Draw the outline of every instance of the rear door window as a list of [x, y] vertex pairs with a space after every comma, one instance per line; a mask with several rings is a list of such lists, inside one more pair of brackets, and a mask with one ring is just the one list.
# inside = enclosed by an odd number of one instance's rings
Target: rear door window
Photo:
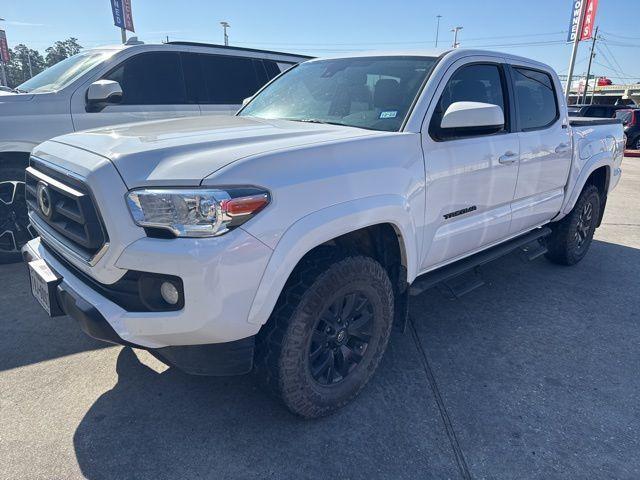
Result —
[[513, 70], [517, 114], [520, 130], [525, 131], [546, 128], [552, 125], [559, 117], [559, 112], [556, 94], [551, 76], [544, 72], [514, 66]]
[[[278, 63], [272, 60], [262, 60], [263, 64], [267, 73], [268, 79], [269, 80], [273, 79], [275, 77], [281, 73], [281, 71], [278, 65]], [[290, 66], [286, 68], [290, 68]]]
[[250, 58], [217, 56], [213, 55], [201, 55], [201, 65], [207, 96], [206, 101], [200, 103], [223, 104], [241, 104], [244, 99], [255, 94], [266, 81], [267, 75], [264, 67], [260, 62]]
[[179, 54], [175, 52], [151, 52], [140, 54], [125, 60], [120, 66], [103, 78], [116, 81], [121, 85], [123, 95], [120, 105], [160, 105], [183, 104], [187, 103], [185, 87]]

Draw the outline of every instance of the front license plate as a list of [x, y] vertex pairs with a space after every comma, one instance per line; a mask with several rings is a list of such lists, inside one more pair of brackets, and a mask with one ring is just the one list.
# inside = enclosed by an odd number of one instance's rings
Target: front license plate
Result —
[[32, 293], [50, 317], [53, 313], [57, 313], [57, 308], [53, 310], [52, 305], [57, 306], [54, 295], [54, 291], [61, 278], [54, 272], [50, 268], [42, 258], [28, 263], [29, 269]]

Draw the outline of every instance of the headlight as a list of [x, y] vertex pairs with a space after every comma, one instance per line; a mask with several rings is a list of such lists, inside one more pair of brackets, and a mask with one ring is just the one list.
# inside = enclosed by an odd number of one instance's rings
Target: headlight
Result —
[[226, 189], [188, 189], [178, 188], [134, 190], [127, 195], [127, 203], [135, 223], [152, 231], [158, 229], [167, 230], [177, 237], [209, 237], [223, 234], [247, 221], [266, 206], [270, 200], [268, 192], [254, 187], [241, 187]]

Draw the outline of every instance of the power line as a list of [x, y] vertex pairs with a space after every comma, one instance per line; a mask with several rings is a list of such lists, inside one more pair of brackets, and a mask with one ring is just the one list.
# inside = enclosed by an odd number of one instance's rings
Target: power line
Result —
[[617, 66], [620, 72], [624, 75], [625, 73], [623, 69], [617, 60], [615, 56], [609, 47], [606, 43], [603, 43], [604, 48], [605, 48], [616, 66]]
[[632, 48], [639, 48], [640, 44], [635, 44], [619, 42], [617, 41], [608, 40], [605, 42], [613, 46], [623, 47]]
[[614, 71], [616, 74], [624, 76], [623, 72], [619, 71], [618, 70], [613, 64], [606, 53], [604, 51], [600, 46], [601, 45], [596, 45], [596, 47], [599, 53], [607, 64], [608, 64], [610, 69]]
[[[284, 43], [280, 42], [234, 42], [238, 44], [246, 45], [281, 46], [285, 45], [290, 46], [292, 45], [297, 46], [358, 46], [381, 45], [401, 45], [424, 44], [434, 44], [434, 41], [430, 40], [431, 41], [415, 40], [417, 41], [397, 41], [375, 42], [360, 42], [338, 43], [329, 43], [325, 42], [319, 43], [304, 43], [288, 42]], [[465, 38], [465, 43], [471, 41], [492, 40], [516, 38], [536, 37], [563, 34], [568, 32], [566, 31], [556, 31], [552, 32], [527, 34], [509, 35], [469, 38]], [[564, 43], [564, 41], [560, 41], [559, 42]]]
[[640, 40], [640, 37], [623, 36], [618, 34], [603, 31], [603, 33], [607, 35], [608, 36], [616, 37], [617, 38], [633, 40]]

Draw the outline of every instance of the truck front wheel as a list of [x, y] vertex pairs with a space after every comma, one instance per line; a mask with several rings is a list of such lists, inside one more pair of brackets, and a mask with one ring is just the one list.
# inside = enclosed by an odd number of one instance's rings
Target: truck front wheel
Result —
[[379, 263], [370, 257], [348, 254], [331, 247], [321, 247], [298, 265], [285, 286], [273, 314], [258, 336], [256, 352], [256, 371], [276, 395], [280, 397], [291, 411], [303, 417], [314, 418], [330, 414], [352, 400], [363, 388], [373, 374], [386, 348], [392, 324], [394, 307], [393, 289], [386, 271]]
[[17, 262], [21, 260], [20, 248], [33, 237], [28, 218], [25, 197], [25, 169], [17, 166], [0, 166], [0, 264]]
[[558, 222], [551, 225], [552, 233], [547, 240], [547, 246], [548, 252], [545, 256], [552, 262], [564, 265], [574, 265], [584, 258], [590, 246], [600, 216], [601, 202], [599, 191], [594, 185], [587, 185], [582, 192], [573, 209], [568, 215]]

